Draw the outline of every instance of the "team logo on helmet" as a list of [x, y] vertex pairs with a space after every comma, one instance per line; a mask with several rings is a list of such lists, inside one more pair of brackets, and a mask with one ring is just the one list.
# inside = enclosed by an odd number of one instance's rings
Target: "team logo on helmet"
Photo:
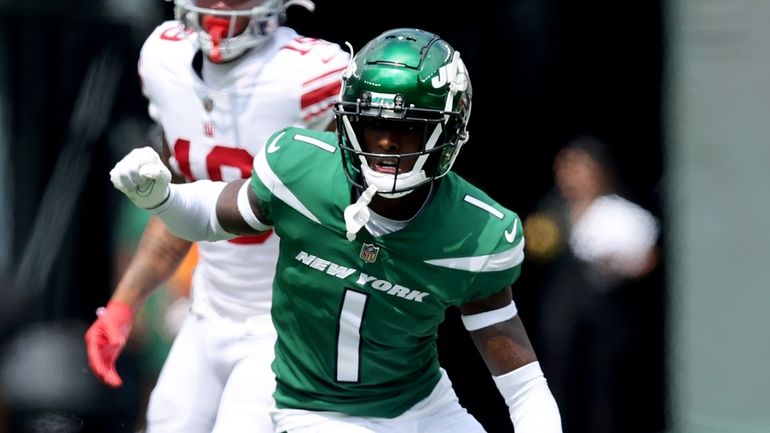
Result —
[[389, 109], [396, 108], [397, 104], [396, 98], [403, 99], [400, 95], [382, 93], [374, 92], [370, 92], [370, 100], [366, 102], [368, 102], [372, 105], [381, 107]]
[[365, 243], [362, 246], [360, 253], [360, 258], [365, 262], [370, 263], [374, 263], [376, 260], [379, 252], [379, 248], [373, 244], [369, 244]]

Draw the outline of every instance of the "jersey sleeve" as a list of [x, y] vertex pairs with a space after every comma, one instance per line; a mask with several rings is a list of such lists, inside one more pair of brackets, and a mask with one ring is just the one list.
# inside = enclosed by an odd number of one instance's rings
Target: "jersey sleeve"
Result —
[[153, 97], [155, 88], [152, 70], [152, 55], [148, 61], [147, 47], [149, 42], [149, 38], [145, 43], [141, 51], [137, 65], [138, 72], [142, 93], [148, 101], [148, 113], [151, 119], [160, 125], [161, 120], [158, 107], [154, 102], [155, 98]]
[[347, 181], [342, 171], [336, 146], [336, 135], [332, 132], [315, 131], [288, 126], [270, 137], [261, 151], [255, 156], [252, 170], [251, 187], [261, 204], [266, 217], [271, 218], [264, 223], [271, 223], [279, 234], [295, 230], [283, 215], [290, 214], [314, 225], [343, 224], [342, 218], [337, 217], [342, 214], [339, 202], [348, 201], [350, 192]]
[[300, 37], [293, 40], [287, 47], [302, 52], [303, 70], [302, 85], [300, 99], [300, 106], [302, 122], [302, 127], [309, 129], [324, 130], [333, 118], [332, 105], [339, 95], [341, 87], [341, 74], [347, 66], [349, 61], [349, 54], [341, 49], [339, 45], [318, 39]]
[[163, 23], [156, 27], [143, 44], [140, 52], [137, 67], [142, 92], [148, 101], [148, 114], [156, 123], [163, 124], [159, 104], [164, 91], [164, 83], [178, 75], [177, 65], [184, 64], [191, 57], [195, 50], [179, 22], [171, 20]]
[[525, 243], [521, 220], [515, 213], [511, 212], [500, 222], [496, 222], [491, 232], [498, 232], [498, 240], [489, 253], [484, 255], [480, 270], [472, 280], [472, 289], [462, 301], [467, 302], [486, 298], [515, 283], [520, 276], [521, 268], [524, 258], [524, 247]]
[[517, 214], [501, 205], [482, 191], [450, 173], [442, 182], [440, 190], [426, 216], [432, 221], [442, 221], [441, 226], [431, 230], [429, 242], [434, 245], [423, 254], [428, 257], [426, 263], [441, 270], [434, 276], [447, 304], [458, 305], [486, 298], [513, 284], [519, 277], [524, 256], [524, 237], [521, 221]]
[[259, 201], [265, 224], [274, 225], [271, 215], [271, 205], [273, 201], [274, 190], [280, 185], [280, 181], [270, 166], [267, 159], [267, 152], [280, 148], [282, 139], [286, 137], [288, 128], [284, 128], [271, 136], [268, 140], [266, 145], [258, 152], [253, 161], [251, 177], [250, 182], [251, 188]]

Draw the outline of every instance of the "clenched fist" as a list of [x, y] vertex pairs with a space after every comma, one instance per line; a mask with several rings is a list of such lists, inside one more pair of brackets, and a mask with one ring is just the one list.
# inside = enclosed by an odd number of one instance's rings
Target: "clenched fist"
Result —
[[116, 189], [124, 193], [137, 207], [145, 209], [152, 209], [160, 205], [168, 198], [170, 190], [171, 173], [163, 163], [156, 151], [150, 147], [134, 149], [118, 162], [110, 172], [110, 179]]

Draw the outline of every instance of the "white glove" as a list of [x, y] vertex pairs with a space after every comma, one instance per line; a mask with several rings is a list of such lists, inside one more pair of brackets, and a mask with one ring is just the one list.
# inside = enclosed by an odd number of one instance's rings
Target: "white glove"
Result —
[[110, 179], [116, 189], [124, 193], [137, 207], [145, 209], [152, 209], [162, 204], [168, 198], [170, 191], [169, 185], [171, 178], [171, 173], [163, 163], [155, 150], [150, 147], [144, 147], [138, 149], [134, 149], [118, 162], [110, 172]]

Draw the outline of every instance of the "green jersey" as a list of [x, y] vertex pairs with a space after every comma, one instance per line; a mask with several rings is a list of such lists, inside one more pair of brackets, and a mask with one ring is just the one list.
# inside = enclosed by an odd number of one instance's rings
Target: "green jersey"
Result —
[[273, 292], [272, 318], [278, 334], [273, 365], [277, 380], [275, 399], [278, 407], [340, 412], [356, 416], [396, 417], [428, 395], [440, 377], [435, 341], [439, 324], [444, 320], [444, 311], [450, 306], [486, 298], [513, 283], [519, 275], [524, 245], [519, 217], [450, 171], [436, 186], [431, 200], [417, 217], [399, 231], [375, 237], [362, 228], [354, 241], [347, 241], [343, 211], [351, 202], [351, 188], [344, 173], [335, 133], [286, 128], [273, 136], [255, 159], [251, 185], [281, 241]]

